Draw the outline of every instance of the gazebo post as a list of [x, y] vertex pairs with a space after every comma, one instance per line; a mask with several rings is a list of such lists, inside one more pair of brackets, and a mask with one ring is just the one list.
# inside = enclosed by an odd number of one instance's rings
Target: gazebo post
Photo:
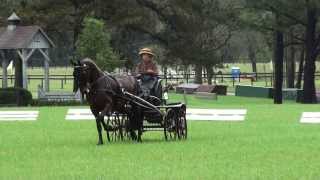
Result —
[[47, 49], [39, 49], [39, 50], [43, 56], [44, 58], [44, 73], [45, 79], [44, 90], [47, 92], [49, 92], [49, 61], [50, 63], [49, 50]]
[[7, 80], [7, 61], [5, 57], [3, 55], [2, 58], [2, 72], [3, 70], [2, 79], [2, 88], [6, 88], [8, 87]]
[[28, 88], [28, 81], [27, 66], [27, 58], [26, 60], [27, 55], [27, 51], [26, 49], [22, 49], [21, 57], [22, 63], [22, 67], [23, 83], [23, 88], [26, 89]]
[[45, 56], [44, 64], [45, 80], [45, 85], [44, 87], [46, 88], [44, 88], [46, 92], [49, 92], [49, 60], [50, 62], [49, 55], [49, 50], [47, 49], [45, 49], [45, 54], [48, 56]]

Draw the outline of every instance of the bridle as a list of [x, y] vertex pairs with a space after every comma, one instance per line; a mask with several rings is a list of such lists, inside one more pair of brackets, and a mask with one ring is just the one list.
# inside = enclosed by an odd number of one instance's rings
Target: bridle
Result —
[[[79, 65], [75, 65], [74, 68], [74, 74], [73, 74], [75, 78], [77, 85], [81, 92], [82, 93], [87, 94], [88, 92], [88, 84], [87, 86], [89, 80], [88, 78], [90, 77], [86, 76], [86, 79], [82, 79], [84, 78], [83, 75], [83, 71], [87, 69], [87, 67], [83, 65], [80, 65], [80, 62]], [[85, 82], [85, 83], [83, 82], [84, 80]], [[82, 85], [86, 84], [85, 85], [85, 86]], [[84, 92], [83, 90], [84, 88]]]

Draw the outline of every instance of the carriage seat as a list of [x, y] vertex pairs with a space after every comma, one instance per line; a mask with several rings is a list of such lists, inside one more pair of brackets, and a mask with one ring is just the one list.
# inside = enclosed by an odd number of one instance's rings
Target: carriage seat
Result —
[[145, 99], [146, 100], [150, 100], [151, 95], [152, 96], [156, 97], [159, 100], [154, 100], [154, 98], [151, 98], [152, 100], [150, 101], [155, 101], [155, 105], [159, 105], [159, 103], [157, 101], [161, 102], [162, 96], [162, 88], [161, 84], [162, 80], [160, 78], [156, 77], [145, 77], [141, 76], [143, 77], [138, 78], [139, 90], [140, 88], [139, 96]]

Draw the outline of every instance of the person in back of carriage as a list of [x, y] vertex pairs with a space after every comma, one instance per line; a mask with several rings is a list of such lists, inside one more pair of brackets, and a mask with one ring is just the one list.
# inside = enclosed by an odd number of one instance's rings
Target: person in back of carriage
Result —
[[141, 59], [141, 61], [137, 66], [135, 72], [137, 74], [137, 78], [140, 79], [141, 79], [141, 88], [146, 88], [148, 89], [150, 94], [152, 94], [153, 89], [156, 84], [158, 80], [159, 71], [157, 66], [154, 60], [155, 55], [150, 48], [143, 48], [139, 51], [139, 55]]

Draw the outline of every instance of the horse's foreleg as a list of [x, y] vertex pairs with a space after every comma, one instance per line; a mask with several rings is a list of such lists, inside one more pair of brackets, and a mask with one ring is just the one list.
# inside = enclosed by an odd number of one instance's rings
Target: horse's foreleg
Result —
[[105, 108], [103, 109], [99, 115], [102, 120], [101, 122], [105, 130], [107, 131], [107, 127], [108, 129], [106, 122], [105, 124], [104, 118], [106, 115], [110, 116], [111, 107], [110, 104], [106, 104]]
[[103, 118], [101, 121], [101, 117], [99, 116], [99, 112], [95, 110], [92, 108], [91, 109], [91, 110], [93, 114], [94, 115], [96, 120], [96, 124], [98, 135], [98, 141], [97, 145], [102, 145], [103, 143], [102, 134], [101, 130], [102, 132], [101, 122], [102, 120], [103, 122]]
[[102, 145], [103, 143], [102, 132], [101, 119], [99, 115], [97, 118], [96, 116], [96, 123], [98, 134], [98, 139], [99, 137], [97, 145]]
[[142, 134], [142, 130], [143, 132], [142, 128], [139, 128], [138, 133], [138, 137], [137, 142], [142, 142], [142, 137], [141, 139]]

